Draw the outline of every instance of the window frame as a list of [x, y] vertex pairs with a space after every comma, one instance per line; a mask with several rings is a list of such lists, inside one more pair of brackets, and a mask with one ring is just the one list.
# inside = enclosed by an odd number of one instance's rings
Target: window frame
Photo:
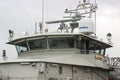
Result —
[[[81, 53], [83, 53], [87, 54], [91, 52], [99, 54], [104, 56], [105, 55], [105, 51], [107, 47], [103, 44], [94, 40], [92, 40], [92, 39], [80, 36], [77, 36], [76, 39], [76, 49], [80, 49], [81, 51]], [[98, 51], [98, 52], [95, 51], [99, 50]], [[80, 40], [79, 41], [79, 39], [80, 39]], [[78, 43], [79, 43], [79, 44], [78, 45]], [[87, 45], [88, 45], [88, 46], [87, 47]], [[91, 47], [91, 45], [92, 45], [92, 46]], [[103, 47], [103, 45], [104, 45], [104, 46]]]
[[[28, 52], [29, 50], [27, 43], [27, 41], [25, 40], [19, 40], [21, 41], [17, 41], [15, 44], [16, 50], [19, 56], [20, 53], [21, 54]], [[21, 52], [19, 52], [17, 46], [20, 47], [18, 44], [24, 42], [26, 43], [26, 49], [28, 50]], [[21, 45], [21, 47], [22, 47], [22, 46]]]
[[[68, 49], [75, 48], [75, 38], [74, 40], [75, 36], [70, 36], [72, 35], [68, 36], [48, 36], [48, 40], [47, 38], [48, 42], [49, 49], [53, 50], [54, 49], [61, 49], [59, 50], [64, 49]], [[58, 39], [62, 38], [60, 39], [65, 38], [72, 38], [73, 40], [73, 47], [69, 48], [70, 47], [66, 48], [50, 48], [50, 44], [49, 39], [57, 39], [60, 38]]]
[[[47, 45], [48, 46], [47, 42], [47, 38], [45, 37], [39, 37], [35, 38], [27, 39], [27, 41], [30, 51], [39, 50], [43, 50], [48, 49]], [[41, 49], [39, 48], [35, 49], [31, 49], [30, 46], [29, 41], [30, 41], [34, 40], [32, 41], [37, 40], [43, 40], [41, 39], [45, 39], [46, 45], [46, 48]]]

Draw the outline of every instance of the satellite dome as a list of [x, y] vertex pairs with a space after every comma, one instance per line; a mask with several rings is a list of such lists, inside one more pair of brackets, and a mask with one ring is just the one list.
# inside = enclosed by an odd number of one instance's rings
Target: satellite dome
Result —
[[73, 33], [79, 33], [79, 28], [75, 28], [73, 31]]
[[79, 25], [79, 31], [80, 33], [89, 34], [93, 34], [94, 32], [94, 27], [93, 20], [90, 18], [82, 18], [84, 19], [80, 20]]

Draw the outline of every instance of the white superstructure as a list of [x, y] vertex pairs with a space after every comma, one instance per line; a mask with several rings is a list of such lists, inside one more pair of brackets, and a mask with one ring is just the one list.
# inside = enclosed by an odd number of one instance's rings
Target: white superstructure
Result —
[[[57, 23], [61, 23], [57, 33], [50, 33], [38, 34], [34, 36], [25, 37], [16, 39], [13, 40], [13, 32], [12, 34], [10, 30], [10, 40], [7, 44], [15, 45], [18, 53], [18, 59], [9, 60], [5, 58], [5, 50], [4, 53], [4, 60], [0, 61], [0, 79], [3, 80], [108, 80], [109, 78], [109, 71], [110, 69], [108, 63], [108, 57], [104, 56], [106, 55], [106, 49], [112, 47], [111, 45], [102, 41], [95, 39], [97, 38], [91, 37], [91, 34], [95, 34], [94, 29], [94, 24], [91, 18], [93, 13], [96, 11], [96, 6], [95, 6], [88, 1], [84, 0], [83, 1], [83, 3], [79, 3], [75, 10], [70, 10], [66, 9], [65, 13], [74, 13], [74, 15], [70, 16], [66, 16], [71, 18], [69, 19], [65, 19], [53, 21], [48, 21], [45, 23], [50, 24]], [[76, 33], [74, 33], [75, 28], [80, 30], [80, 32]], [[81, 9], [86, 11], [81, 13], [80, 14], [79, 9], [81, 12]], [[69, 25], [65, 25], [67, 21]], [[69, 28], [70, 29], [72, 30], [70, 32]]]

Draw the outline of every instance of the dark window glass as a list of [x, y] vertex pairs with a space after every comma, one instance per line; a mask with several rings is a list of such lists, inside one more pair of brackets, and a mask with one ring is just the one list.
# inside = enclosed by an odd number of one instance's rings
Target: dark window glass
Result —
[[49, 38], [49, 47], [52, 49], [59, 49], [70, 48], [74, 48], [74, 40], [71, 36], [71, 39], [70, 37], [66, 38], [62, 37], [63, 38]]
[[39, 39], [35, 40], [32, 40], [28, 41], [28, 43], [30, 47], [31, 50], [42, 49], [46, 49], [47, 48], [46, 39]]
[[82, 53], [87, 53], [88, 54], [90, 52], [96, 53], [101, 55], [105, 55], [105, 52], [106, 46], [99, 42], [91, 40], [86, 38], [87, 39], [81, 39], [77, 38], [79, 39], [76, 38], [76, 48], [80, 49]]
[[20, 53], [28, 51], [28, 49], [26, 41], [18, 43], [16, 45], [17, 52]]
[[82, 49], [82, 42], [78, 40], [76, 40], [76, 48]]
[[76, 40], [76, 48], [84, 50], [86, 50], [86, 42], [83, 40], [78, 41], [80, 40]]
[[101, 55], [105, 55], [105, 46], [101, 44], [96, 42], [90, 41], [89, 45], [89, 49], [90, 51]]
[[62, 66], [59, 66], [59, 74], [62, 74], [63, 70]]

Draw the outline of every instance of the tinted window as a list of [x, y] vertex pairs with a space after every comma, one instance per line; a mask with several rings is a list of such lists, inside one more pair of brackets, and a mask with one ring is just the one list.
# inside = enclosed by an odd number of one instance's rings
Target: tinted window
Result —
[[84, 50], [86, 49], [86, 42], [83, 40], [76, 40], [76, 48], [78, 48]]
[[31, 50], [38, 49], [46, 49], [47, 48], [46, 39], [38, 39], [36, 40], [32, 40], [28, 41], [29, 45]]
[[66, 38], [62, 37], [63, 38], [49, 38], [49, 48], [54, 49], [59, 49], [70, 48], [74, 48], [74, 40], [71, 36], [71, 39], [70, 37]]
[[103, 55], [105, 55], [105, 47], [100, 44], [100, 43], [87, 39], [82, 39], [80, 40], [76, 39], [76, 48], [80, 49], [82, 52], [83, 53], [84, 52], [85, 53], [89, 53], [89, 51]]

